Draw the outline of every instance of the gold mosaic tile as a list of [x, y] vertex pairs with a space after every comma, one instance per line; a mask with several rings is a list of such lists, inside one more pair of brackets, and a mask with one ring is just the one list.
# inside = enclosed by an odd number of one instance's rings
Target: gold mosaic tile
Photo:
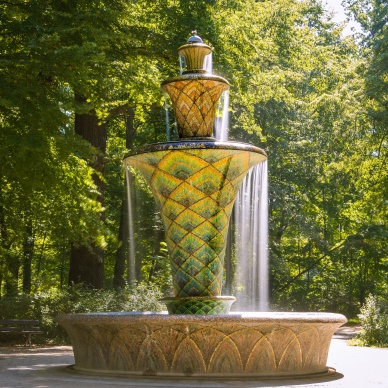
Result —
[[190, 137], [208, 137], [212, 136], [216, 108], [222, 92], [229, 88], [227, 81], [219, 77], [209, 75], [205, 78], [188, 78], [184, 76], [180, 79], [173, 80], [162, 85], [162, 89], [169, 94], [173, 105], [177, 122], [179, 135], [181, 138]]

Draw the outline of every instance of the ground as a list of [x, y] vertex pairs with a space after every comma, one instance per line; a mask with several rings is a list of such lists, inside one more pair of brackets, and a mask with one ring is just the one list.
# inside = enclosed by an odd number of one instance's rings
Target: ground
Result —
[[237, 388], [274, 387], [326, 387], [359, 388], [388, 387], [388, 348], [372, 348], [352, 347], [347, 345], [347, 340], [360, 328], [346, 326], [337, 331], [332, 341], [328, 359], [328, 366], [335, 368], [337, 372], [329, 376], [319, 378], [257, 381], [222, 381], [210, 382], [206, 380], [163, 380], [159, 378], [151, 379], [139, 379], [119, 377], [111, 377], [81, 374], [71, 371], [67, 366], [74, 363], [72, 348], [68, 346], [43, 347], [35, 346], [28, 348], [18, 346], [0, 347], [0, 388], [60, 388], [71, 387], [76, 388], [97, 387], [118, 387], [123, 386], [140, 388], [145, 387], [164, 387], [175, 388], [179, 387], [196, 388], [210, 388], [233, 387]]

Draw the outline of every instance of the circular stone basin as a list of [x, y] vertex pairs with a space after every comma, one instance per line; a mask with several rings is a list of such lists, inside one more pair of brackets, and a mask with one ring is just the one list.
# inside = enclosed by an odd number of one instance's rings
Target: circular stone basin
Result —
[[56, 318], [57, 322], [67, 330], [72, 342], [75, 359], [74, 370], [106, 374], [146, 376], [226, 378], [278, 377], [311, 375], [328, 373], [329, 369], [326, 365], [330, 342], [335, 330], [346, 322], [344, 315], [328, 313], [233, 313], [226, 315], [169, 315], [165, 313], [106, 313], [72, 314], [61, 315]]

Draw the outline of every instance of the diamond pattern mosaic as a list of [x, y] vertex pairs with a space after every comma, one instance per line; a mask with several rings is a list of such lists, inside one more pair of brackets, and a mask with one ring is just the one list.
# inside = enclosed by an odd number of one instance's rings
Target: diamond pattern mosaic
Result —
[[199, 299], [195, 300], [191, 299], [186, 299], [175, 298], [173, 301], [172, 298], [169, 300], [163, 300], [166, 304], [169, 314], [199, 314], [203, 315], [226, 314], [229, 312], [232, 301], [213, 299]]
[[212, 137], [216, 106], [223, 91], [227, 90], [229, 86], [227, 82], [219, 77], [212, 79], [208, 76], [209, 79], [185, 79], [183, 75], [181, 79], [163, 85], [162, 89], [168, 93], [174, 106], [175, 116], [178, 126], [178, 133], [181, 138], [190, 137]]
[[168, 247], [171, 263], [174, 291], [175, 297], [196, 296], [217, 296], [221, 294], [223, 264], [229, 220], [237, 192], [245, 175], [252, 166], [263, 160], [263, 156], [257, 153], [238, 149], [182, 149], [164, 150], [130, 156], [128, 163], [138, 169], [146, 178], [160, 207], [167, 238]]

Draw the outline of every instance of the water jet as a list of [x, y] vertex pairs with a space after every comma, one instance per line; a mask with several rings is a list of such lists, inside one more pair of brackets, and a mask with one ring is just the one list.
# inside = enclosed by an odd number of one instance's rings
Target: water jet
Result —
[[230, 378], [276, 378], [324, 375], [332, 371], [326, 364], [331, 338], [335, 330], [347, 321], [341, 314], [321, 313], [294, 313], [264, 312], [230, 313], [230, 307], [236, 297], [221, 295], [223, 268], [229, 222], [236, 195], [245, 176], [252, 167], [266, 160], [268, 156], [262, 149], [243, 143], [217, 140], [212, 136], [216, 109], [221, 94], [230, 88], [228, 81], [207, 71], [204, 67], [205, 58], [213, 50], [195, 33], [178, 51], [187, 66], [181, 75], [162, 82], [162, 89], [170, 96], [176, 117], [179, 140], [147, 145], [133, 151], [124, 157], [125, 168], [133, 167], [141, 172], [150, 186], [160, 211], [166, 235], [175, 295], [164, 298], [169, 313], [106, 313], [68, 314], [57, 317], [57, 322], [67, 330], [72, 342], [75, 359], [74, 369], [86, 372], [132, 376]]

